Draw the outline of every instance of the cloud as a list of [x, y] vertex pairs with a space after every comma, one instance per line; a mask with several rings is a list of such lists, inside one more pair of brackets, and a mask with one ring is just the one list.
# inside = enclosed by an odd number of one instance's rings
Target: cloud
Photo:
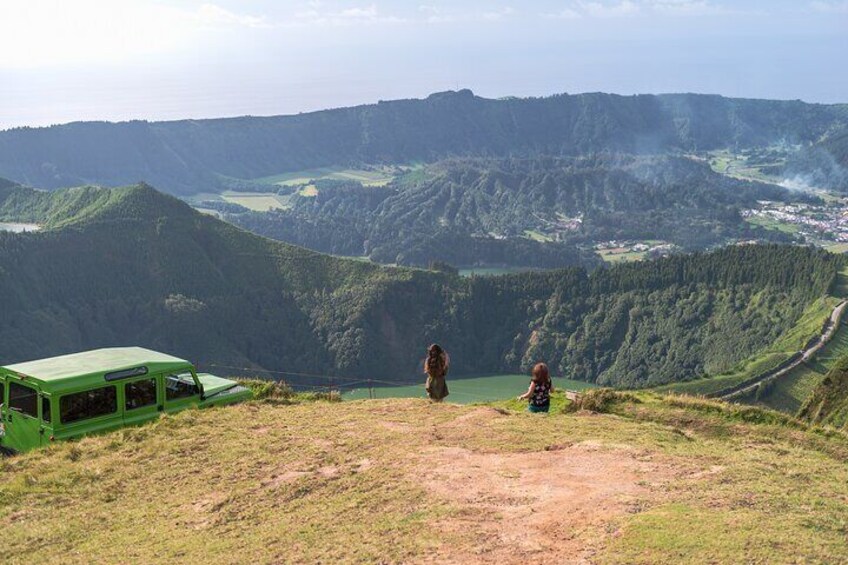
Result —
[[566, 8], [554, 13], [544, 14], [543, 13], [543, 17], [550, 19], [557, 19], [570, 20], [579, 19], [583, 17], [582, 13], [574, 9], [570, 8]]
[[728, 8], [726, 6], [715, 4], [708, 0], [654, 0], [650, 2], [650, 7], [653, 11], [661, 14], [687, 16], [714, 15], [726, 15], [737, 13], [736, 10]]
[[197, 11], [196, 15], [200, 22], [205, 25], [218, 26], [241, 26], [253, 28], [265, 28], [272, 27], [264, 16], [258, 16], [238, 14], [211, 3], [204, 3]]
[[489, 21], [497, 21], [501, 20], [514, 13], [513, 8], [509, 7], [505, 7], [500, 9], [491, 11], [484, 12], [482, 15], [482, 19]]
[[685, 16], [713, 15], [737, 13], [736, 11], [715, 3], [710, 0], [626, 0], [612, 1], [590, 0], [576, 0], [571, 2], [564, 8], [556, 12], [541, 14], [548, 19], [574, 20], [584, 18], [617, 18], [656, 14], [662, 15]]
[[640, 12], [640, 5], [631, 0], [621, 0], [620, 2], [612, 3], [582, 1], [577, 3], [580, 10], [585, 14], [591, 17], [604, 18], [615, 18], [635, 15]]
[[286, 25], [314, 25], [343, 26], [367, 24], [383, 24], [404, 23], [406, 19], [392, 15], [382, 14], [376, 4], [357, 6], [340, 10], [323, 10], [323, 2], [309, 2], [312, 9], [294, 14], [292, 18], [286, 21]]
[[442, 9], [436, 6], [430, 5], [418, 5], [418, 12], [424, 15], [424, 22], [429, 24], [446, 23], [455, 22], [457, 19], [456, 15], [447, 13]]
[[[33, 68], [85, 63], [91, 64], [124, 62], [129, 59], [170, 52], [193, 45], [203, 28], [201, 12], [140, 0], [123, 0], [119, 2], [104, 2], [100, 0], [28, 0], [24, 2], [3, 2], [0, 10], [0, 68]], [[212, 10], [206, 10], [207, 15], [221, 17]]]
[[815, 1], [810, 3], [810, 7], [813, 11], [825, 13], [848, 14], [848, 0], [843, 0], [839, 1]]

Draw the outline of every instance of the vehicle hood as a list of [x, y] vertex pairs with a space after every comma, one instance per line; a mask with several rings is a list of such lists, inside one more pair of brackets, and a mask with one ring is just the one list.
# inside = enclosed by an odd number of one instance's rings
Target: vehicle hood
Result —
[[197, 376], [203, 386], [204, 395], [208, 397], [222, 391], [238, 386], [237, 382], [233, 380], [223, 378], [206, 373], [199, 373]]

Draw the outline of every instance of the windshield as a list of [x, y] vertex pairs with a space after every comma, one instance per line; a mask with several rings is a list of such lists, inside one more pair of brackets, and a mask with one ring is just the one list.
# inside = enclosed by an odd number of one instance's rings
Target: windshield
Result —
[[165, 380], [166, 392], [166, 400], [172, 400], [194, 396], [200, 394], [200, 389], [192, 372], [183, 372], [181, 373], [175, 373], [167, 375]]

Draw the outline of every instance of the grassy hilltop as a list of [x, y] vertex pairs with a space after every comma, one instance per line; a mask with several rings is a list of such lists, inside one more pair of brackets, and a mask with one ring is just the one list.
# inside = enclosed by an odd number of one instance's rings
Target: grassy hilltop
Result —
[[163, 563], [300, 562], [455, 562], [740, 563], [842, 562], [848, 521], [848, 439], [842, 434], [821, 432], [774, 413], [704, 401], [603, 391], [589, 394], [582, 410], [563, 413], [567, 401], [555, 397], [554, 412], [545, 418], [520, 412], [514, 402], [483, 406], [433, 405], [413, 399], [329, 403], [280, 399], [163, 417], [156, 423], [0, 461], [0, 521], [5, 559], [12, 564], [39, 561], [72, 563], [154, 561]]

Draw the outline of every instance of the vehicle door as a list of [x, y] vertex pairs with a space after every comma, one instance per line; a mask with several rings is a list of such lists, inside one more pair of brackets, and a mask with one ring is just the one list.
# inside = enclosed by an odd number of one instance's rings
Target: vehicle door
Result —
[[38, 447], [44, 442], [44, 427], [39, 413], [40, 397], [40, 392], [37, 385], [22, 382], [15, 379], [7, 379], [7, 392], [8, 404], [5, 408], [5, 432], [4, 445], [17, 451], [22, 452]]
[[143, 378], [123, 383], [124, 421], [126, 425], [140, 424], [153, 419], [164, 409], [163, 400], [164, 393], [161, 389], [161, 376], [149, 375]]
[[177, 411], [200, 403], [202, 390], [199, 380], [194, 372], [186, 370], [172, 373], [166, 373], [164, 377], [165, 399], [165, 410], [169, 412]]

